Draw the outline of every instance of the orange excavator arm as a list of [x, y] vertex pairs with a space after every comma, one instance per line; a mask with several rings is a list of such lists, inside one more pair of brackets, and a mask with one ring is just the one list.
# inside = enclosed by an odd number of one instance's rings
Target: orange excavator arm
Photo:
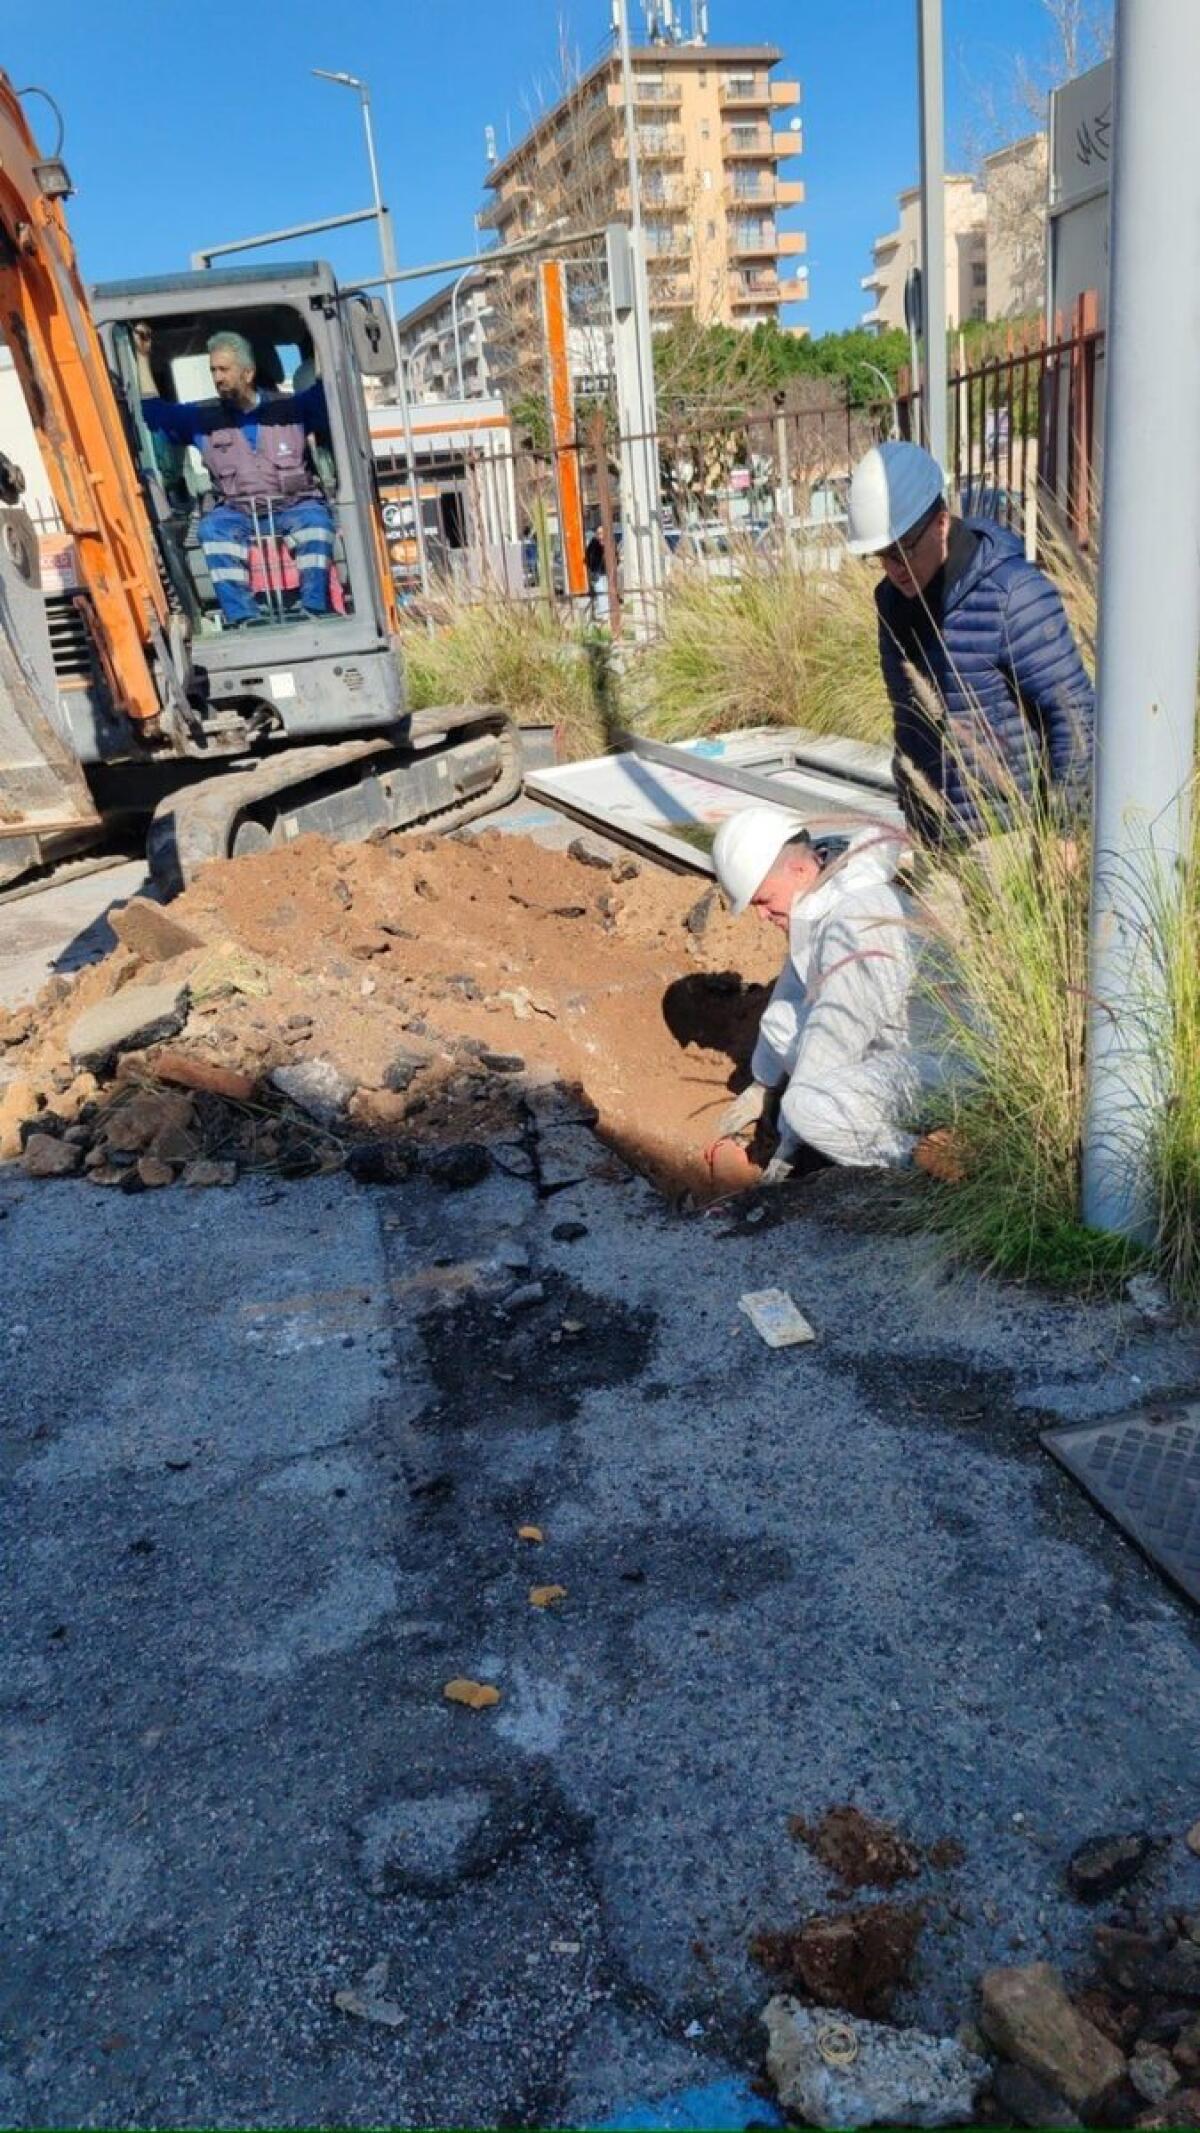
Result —
[[96, 645], [115, 706], [146, 729], [162, 712], [147, 647], [166, 630], [168, 611], [150, 526], [102, 348], [78, 269], [61, 202], [71, 187], [60, 162], [42, 160], [9, 77], [0, 72], [0, 329], [12, 355], [59, 513], [75, 544], [80, 583], [94, 613]]

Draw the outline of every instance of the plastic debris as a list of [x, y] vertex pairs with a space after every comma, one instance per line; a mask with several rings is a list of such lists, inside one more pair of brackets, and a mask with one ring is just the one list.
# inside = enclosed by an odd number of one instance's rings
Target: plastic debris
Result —
[[744, 1293], [739, 1300], [739, 1307], [750, 1319], [755, 1329], [768, 1346], [776, 1348], [815, 1341], [815, 1330], [799, 1311], [788, 1293], [777, 1287], [761, 1291]]

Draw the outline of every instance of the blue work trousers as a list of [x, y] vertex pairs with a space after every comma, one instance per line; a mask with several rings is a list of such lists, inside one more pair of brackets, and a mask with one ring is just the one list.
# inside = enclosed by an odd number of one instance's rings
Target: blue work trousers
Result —
[[250, 590], [249, 552], [253, 542], [274, 535], [286, 541], [294, 553], [299, 580], [301, 606], [306, 613], [323, 614], [329, 611], [329, 580], [334, 544], [334, 525], [328, 506], [320, 499], [312, 498], [290, 503], [256, 500], [252, 507], [239, 503], [224, 503], [199, 520], [197, 531], [224, 621], [235, 623], [261, 618], [263, 609]]

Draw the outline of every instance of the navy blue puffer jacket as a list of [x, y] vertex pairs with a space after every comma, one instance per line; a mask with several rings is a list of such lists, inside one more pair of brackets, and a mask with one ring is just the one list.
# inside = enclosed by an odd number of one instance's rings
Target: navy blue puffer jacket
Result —
[[[931, 642], [922, 659], [932, 670], [920, 688], [903, 649], [914, 605], [885, 580], [877, 589], [880, 658], [897, 729], [896, 783], [910, 831], [924, 842], [937, 843], [948, 835], [976, 836], [1009, 818], [1012, 798], [1047, 791], [1070, 811], [1087, 807], [1093, 738], [1093, 693], [1057, 590], [1045, 573], [1026, 560], [1021, 541], [991, 520], [965, 521], [977, 539], [973, 555], [945, 590], [938, 629], [921, 632]], [[925, 776], [942, 792], [944, 810], [924, 798], [920, 779], [907, 772], [902, 736], [923, 726], [927, 743], [919, 752]], [[992, 796], [982, 812], [979, 803], [981, 787]]]

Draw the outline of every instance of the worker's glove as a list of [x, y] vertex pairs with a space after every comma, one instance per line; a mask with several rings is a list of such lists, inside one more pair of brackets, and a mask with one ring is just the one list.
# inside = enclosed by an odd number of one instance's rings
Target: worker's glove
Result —
[[763, 1115], [769, 1093], [764, 1086], [752, 1081], [726, 1109], [718, 1122], [717, 1139], [736, 1139], [751, 1135]]
[[774, 1186], [789, 1182], [794, 1174], [794, 1167], [791, 1158], [776, 1153], [767, 1164], [763, 1172], [762, 1183], [768, 1186]]

